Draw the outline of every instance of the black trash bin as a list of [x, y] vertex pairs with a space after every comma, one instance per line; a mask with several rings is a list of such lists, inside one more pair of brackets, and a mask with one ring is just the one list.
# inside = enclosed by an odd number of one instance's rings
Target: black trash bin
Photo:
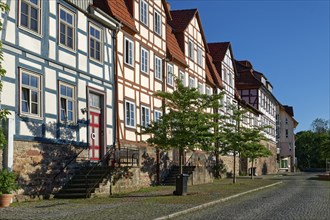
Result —
[[176, 177], [176, 189], [173, 193], [175, 194], [173, 195], [187, 195], [188, 181], [188, 179], [189, 175], [187, 174], [181, 174]]

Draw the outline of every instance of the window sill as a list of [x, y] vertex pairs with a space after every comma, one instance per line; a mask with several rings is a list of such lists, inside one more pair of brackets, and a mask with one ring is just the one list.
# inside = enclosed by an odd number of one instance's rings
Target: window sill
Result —
[[17, 26], [19, 27], [19, 29], [23, 31], [33, 35], [39, 38], [43, 38], [42, 34], [38, 32], [35, 32], [30, 29], [23, 26], [19, 26], [21, 25]]
[[43, 117], [36, 115], [25, 113], [20, 113], [19, 116], [20, 118], [25, 119], [32, 119], [39, 120], [43, 120]]

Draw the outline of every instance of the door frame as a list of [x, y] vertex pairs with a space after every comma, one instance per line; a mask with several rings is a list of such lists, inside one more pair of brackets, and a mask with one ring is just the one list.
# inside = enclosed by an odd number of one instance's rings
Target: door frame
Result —
[[[100, 160], [106, 152], [107, 141], [106, 122], [107, 115], [106, 108], [106, 102], [107, 98], [105, 92], [95, 88], [88, 86], [87, 87], [87, 92], [86, 90], [87, 99], [86, 97], [87, 103], [87, 107], [88, 111], [87, 118], [88, 123], [87, 124], [87, 138], [88, 148], [91, 145], [90, 140], [91, 133], [90, 132], [89, 126], [91, 118], [90, 117], [90, 113], [92, 110], [94, 108], [90, 106], [89, 94], [91, 93], [100, 96], [100, 146], [100, 150], [99, 154]], [[89, 158], [90, 160], [90, 156], [89, 154]]]

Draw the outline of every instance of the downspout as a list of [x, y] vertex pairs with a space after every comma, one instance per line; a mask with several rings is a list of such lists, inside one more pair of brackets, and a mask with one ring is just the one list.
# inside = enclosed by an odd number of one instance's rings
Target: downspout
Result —
[[115, 151], [116, 149], [116, 139], [117, 141], [118, 149], [120, 149], [120, 145], [119, 132], [120, 123], [118, 111], [119, 107], [118, 96], [119, 91], [118, 90], [118, 49], [117, 44], [118, 46], [117, 39], [117, 35], [119, 31], [120, 27], [117, 27], [115, 31], [115, 33], [113, 37], [114, 45], [115, 56], [114, 57], [114, 118], [115, 116], [114, 125], [114, 140], [113, 144]]

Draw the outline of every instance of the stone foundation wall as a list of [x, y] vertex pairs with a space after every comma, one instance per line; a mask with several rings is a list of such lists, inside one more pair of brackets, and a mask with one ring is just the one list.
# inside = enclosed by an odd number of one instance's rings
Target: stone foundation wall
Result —
[[[226, 172], [229, 173], [233, 173], [234, 165], [234, 157], [232, 156], [220, 156], [220, 158], [223, 162], [224, 166], [225, 164]], [[236, 154], [236, 166], [235, 168], [237, 177], [239, 174], [240, 160], [238, 156]]]
[[[266, 143], [266, 145], [271, 152], [272, 152], [272, 155], [266, 158], [261, 158], [257, 159], [255, 164], [256, 170], [256, 174], [258, 175], [262, 175], [273, 174], [278, 172], [277, 161], [277, 153], [276, 144], [270, 143]], [[251, 167], [251, 163], [249, 161], [249, 168]]]
[[14, 141], [14, 161], [13, 170], [19, 174], [19, 184], [21, 188], [17, 193], [32, 197], [36, 197], [48, 194], [56, 190], [59, 186], [64, 184], [75, 171], [76, 168], [88, 163], [88, 149], [85, 150], [69, 165], [67, 170], [60, 175], [54, 181], [54, 177], [68, 161], [72, 159], [76, 154], [83, 149], [76, 146], [68, 145], [46, 144], [36, 142]]

